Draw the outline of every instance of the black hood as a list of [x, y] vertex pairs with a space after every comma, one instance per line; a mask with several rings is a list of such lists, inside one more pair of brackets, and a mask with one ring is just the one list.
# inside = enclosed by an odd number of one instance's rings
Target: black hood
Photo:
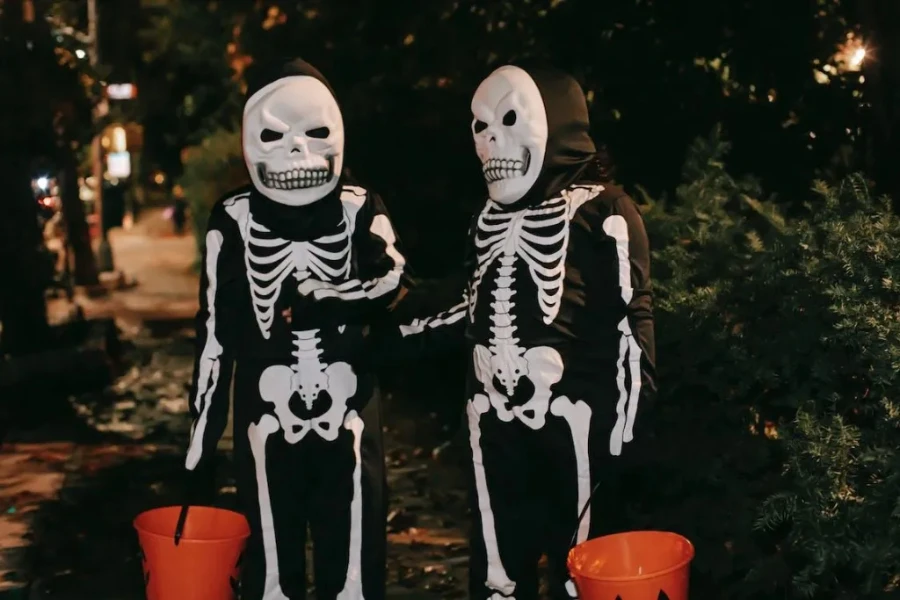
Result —
[[[288, 206], [271, 200], [262, 192], [251, 186], [250, 201], [251, 211], [257, 221], [281, 238], [296, 241], [308, 241], [332, 233], [342, 220], [344, 215], [340, 197], [343, 185], [349, 182], [346, 167], [342, 172], [334, 190], [326, 196], [306, 206]], [[310, 76], [322, 82], [337, 101], [337, 96], [329, 83], [315, 67], [300, 58], [291, 58], [251, 66], [248, 70], [246, 79], [247, 87], [245, 102], [266, 86], [282, 78], [297, 76]]]
[[259, 64], [255, 63], [248, 68], [246, 80], [247, 88], [245, 100], [249, 100], [252, 96], [266, 86], [280, 79], [295, 76], [310, 76], [322, 82], [336, 100], [337, 98], [332, 87], [318, 69], [300, 58], [293, 58], [273, 61], [269, 63]]
[[581, 87], [573, 77], [550, 66], [532, 63], [513, 64], [528, 73], [537, 86], [544, 104], [547, 118], [548, 134], [545, 155], [540, 174], [533, 185], [521, 199], [502, 208], [516, 210], [539, 203], [558, 194], [563, 189], [583, 178], [597, 158], [597, 150], [590, 134], [589, 114], [586, 99]]

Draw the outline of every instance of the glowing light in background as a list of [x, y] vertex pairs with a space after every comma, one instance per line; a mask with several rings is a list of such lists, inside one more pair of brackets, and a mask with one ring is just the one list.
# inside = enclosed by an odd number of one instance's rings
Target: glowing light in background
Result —
[[76, 56], [80, 59], [84, 59], [86, 57], [86, 53], [85, 51], [81, 49], [77, 49], [75, 52]]
[[112, 145], [114, 152], [122, 152], [126, 151], [127, 145], [127, 138], [125, 129], [120, 126], [113, 127]]
[[[821, 64], [818, 60], [813, 62], [817, 66], [812, 70], [816, 82], [823, 85], [830, 83], [832, 78], [848, 73], [853, 73], [861, 71], [864, 63], [871, 58], [870, 50], [861, 38], [851, 32], [846, 34], [846, 39], [844, 43], [840, 44], [836, 52], [825, 64]], [[860, 74], [858, 83], [863, 83], [864, 79]]]
[[37, 183], [38, 187], [42, 190], [47, 190], [49, 185], [49, 180], [47, 177], [43, 176], [37, 179]]
[[133, 98], [136, 96], [135, 86], [130, 83], [110, 83], [106, 89], [107, 95], [110, 99], [119, 100], [125, 100]]
[[867, 57], [868, 50], [862, 40], [849, 33], [847, 36], [847, 40], [839, 49], [834, 57], [834, 61], [841, 72], [850, 72], [859, 71]]

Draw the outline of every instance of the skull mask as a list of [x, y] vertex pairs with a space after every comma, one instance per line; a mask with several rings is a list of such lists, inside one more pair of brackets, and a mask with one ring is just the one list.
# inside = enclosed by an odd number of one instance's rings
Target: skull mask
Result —
[[548, 136], [548, 124], [545, 106], [537, 84], [525, 70], [512, 66], [505, 66], [496, 70], [480, 84], [475, 93], [471, 105], [474, 118], [472, 126], [477, 156], [481, 159], [483, 172], [491, 199], [502, 204], [511, 204], [522, 198], [535, 183], [543, 166]]
[[284, 205], [297, 206], [308, 205], [326, 196], [336, 187], [343, 166], [344, 134], [342, 116], [336, 101], [325, 84], [312, 76], [299, 75], [281, 78], [265, 86], [250, 97], [245, 105], [243, 117], [243, 147], [245, 160], [254, 186], [268, 198]]

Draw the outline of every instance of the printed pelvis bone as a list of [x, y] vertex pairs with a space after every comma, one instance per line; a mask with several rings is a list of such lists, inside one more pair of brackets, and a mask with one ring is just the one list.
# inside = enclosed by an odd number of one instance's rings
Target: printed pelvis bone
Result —
[[477, 154], [482, 163], [483, 172], [491, 199], [502, 204], [510, 204], [522, 198], [535, 182], [542, 168], [546, 149], [548, 130], [546, 111], [539, 89], [529, 74], [519, 67], [504, 66], [493, 72], [477, 88], [471, 104], [473, 116], [472, 130]]
[[294, 206], [308, 205], [324, 197], [336, 187], [342, 169], [344, 148], [344, 130], [342, 116], [336, 101], [324, 83], [311, 76], [293, 76], [280, 79], [264, 87], [249, 98], [244, 108], [242, 141], [245, 160], [254, 186], [265, 196], [282, 204]]
[[[476, 376], [485, 389], [491, 405], [501, 420], [507, 422], [517, 418], [529, 427], [536, 430], [544, 426], [552, 393], [551, 387], [560, 381], [564, 368], [561, 356], [555, 349], [548, 347], [521, 348], [516, 336], [514, 291], [512, 287], [514, 280], [516, 255], [505, 254], [499, 258], [500, 263], [493, 292], [491, 338], [489, 347], [477, 345], [474, 350], [474, 363]], [[512, 402], [519, 397], [517, 391], [524, 377], [532, 383], [533, 392], [528, 400], [519, 406]]]
[[[357, 388], [357, 378], [349, 364], [342, 362], [326, 364], [319, 360], [321, 351], [318, 347], [318, 330], [294, 332], [296, 363], [291, 367], [280, 365], [269, 366], [262, 374], [259, 383], [260, 394], [263, 400], [274, 405], [274, 412], [284, 432], [285, 440], [291, 444], [298, 443], [312, 430], [325, 440], [332, 441], [336, 439], [347, 409], [347, 401], [355, 395]], [[331, 405], [325, 413], [309, 419], [300, 418], [291, 410], [290, 403], [296, 393], [310, 412], [324, 391], [331, 398]]]

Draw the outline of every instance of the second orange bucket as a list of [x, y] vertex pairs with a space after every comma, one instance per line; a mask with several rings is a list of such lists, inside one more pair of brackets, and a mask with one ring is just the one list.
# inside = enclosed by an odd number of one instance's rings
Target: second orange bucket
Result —
[[250, 534], [249, 525], [243, 515], [228, 510], [206, 507], [190, 507], [179, 544], [175, 546], [174, 533], [182, 507], [174, 506], [147, 511], [139, 515], [134, 522], [142, 551], [147, 600], [231, 600], [235, 598], [239, 572], [239, 560]]
[[581, 600], [680, 600], [688, 600], [690, 564], [694, 556], [694, 548], [690, 541], [675, 533], [651, 531], [636, 531], [601, 537], [581, 543], [570, 551], [567, 562], [569, 571], [575, 582]]

